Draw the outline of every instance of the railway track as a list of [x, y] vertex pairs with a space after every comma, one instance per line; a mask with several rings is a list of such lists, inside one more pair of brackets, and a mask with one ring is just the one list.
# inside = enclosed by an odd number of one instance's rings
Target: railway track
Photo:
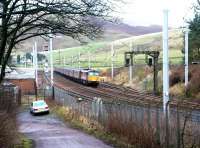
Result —
[[[132, 96], [133, 94], [136, 95], [136, 94], [140, 96], [140, 98], [146, 99], [144, 100], [146, 101], [153, 101], [157, 102], [162, 103], [162, 97], [151, 95], [153, 94], [149, 94], [146, 92], [139, 91], [128, 87], [122, 87], [114, 84], [106, 83], [104, 83], [100, 84], [104, 87], [111, 88], [111, 89], [122, 90], [127, 93], [125, 94], [128, 95]], [[174, 98], [170, 101], [170, 105], [175, 106], [180, 105], [178, 106], [190, 109], [196, 109], [200, 110], [200, 104], [198, 103], [193, 102], [185, 100], [183, 100], [179, 101], [178, 99]]]
[[[58, 87], [66, 90], [77, 96], [90, 100], [93, 100], [94, 97], [98, 97], [109, 102], [116, 102], [121, 101], [126, 102], [129, 104], [134, 104], [136, 103], [142, 105], [147, 105], [151, 104], [151, 106], [158, 105], [162, 105], [162, 98], [158, 96], [156, 96], [130, 88], [126, 87], [123, 87], [116, 85], [108, 83], [102, 83], [96, 88], [85, 86], [67, 79], [59, 74], [55, 74], [54, 77], [54, 85]], [[187, 101], [185, 101], [179, 102], [178, 100], [174, 99], [170, 102], [171, 107], [172, 106], [179, 106], [183, 108], [186, 108], [191, 109], [200, 110], [200, 104]]]
[[[58, 74], [55, 74], [54, 85], [60, 88], [62, 88], [73, 93], [77, 93], [81, 95], [82, 96], [87, 97], [91, 99], [93, 99], [95, 97], [102, 98], [102, 99], [107, 101], [108, 102], [125, 101], [128, 103], [136, 103], [145, 104], [145, 102], [141, 99], [136, 99], [133, 101], [134, 100], [129, 98], [131, 97], [128, 97], [121, 93], [116, 94], [116, 92], [107, 90], [100, 87], [95, 88], [86, 86], [69, 80]], [[139, 98], [138, 95], [137, 97]]]

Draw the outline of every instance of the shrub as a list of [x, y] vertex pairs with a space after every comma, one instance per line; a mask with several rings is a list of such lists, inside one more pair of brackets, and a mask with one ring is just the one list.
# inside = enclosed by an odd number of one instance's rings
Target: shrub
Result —
[[[189, 82], [188, 84], [186, 93], [187, 97], [196, 96], [200, 90], [200, 65], [189, 65], [189, 74], [188, 79], [189, 77]], [[185, 81], [184, 78], [184, 67], [182, 66], [183, 67], [179, 66], [181, 67], [176, 68], [178, 67], [172, 69], [170, 76], [170, 86], [173, 86], [179, 83], [183, 83]], [[175, 90], [172, 91], [175, 92]], [[176, 86], [175, 88], [177, 88]]]
[[172, 71], [170, 75], [170, 86], [172, 86], [179, 83], [184, 81], [184, 75], [183, 68], [181, 67], [179, 67], [173, 70]]
[[200, 90], [200, 70], [196, 71], [192, 74], [192, 77], [188, 85], [187, 91], [189, 92], [187, 93], [197, 94]]
[[180, 83], [176, 84], [170, 88], [170, 92], [171, 96], [180, 97], [184, 97], [185, 95], [185, 85], [183, 83]]
[[0, 147], [4, 148], [5, 147], [12, 147], [14, 145], [16, 137], [17, 137], [17, 130], [15, 122], [15, 117], [10, 115], [9, 114], [4, 112], [3, 114], [1, 111], [0, 116], [0, 126], [1, 124], [0, 129]]
[[136, 124], [135, 122], [130, 120], [131, 121], [126, 122], [122, 121], [120, 117], [116, 114], [112, 114], [109, 118], [107, 129], [109, 133], [110, 132], [116, 134], [127, 140], [127, 143], [133, 145], [138, 148], [159, 148], [161, 147], [157, 142], [155, 134], [153, 130], [153, 129], [145, 127], [144, 127], [141, 125]]

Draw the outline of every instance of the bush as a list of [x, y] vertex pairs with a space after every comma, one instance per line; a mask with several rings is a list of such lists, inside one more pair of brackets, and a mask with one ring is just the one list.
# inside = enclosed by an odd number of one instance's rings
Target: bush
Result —
[[[195, 96], [200, 92], [200, 65], [189, 65], [189, 82], [187, 88], [186, 94], [188, 97]], [[182, 66], [183, 67], [179, 66], [181, 67], [176, 68], [178, 67], [172, 69], [170, 76], [170, 86], [173, 86], [179, 83], [184, 83], [185, 79], [184, 81], [184, 67]]]
[[170, 92], [171, 96], [177, 97], [181, 97], [181, 98], [185, 96], [185, 85], [183, 83], [179, 83], [174, 85], [170, 88]]
[[184, 74], [183, 67], [179, 67], [173, 70], [172, 71], [170, 75], [170, 86], [172, 86], [179, 83], [184, 81]]
[[110, 132], [118, 135], [122, 138], [126, 139], [129, 144], [133, 145], [138, 148], [159, 148], [162, 146], [157, 143], [157, 140], [154, 132], [153, 129], [136, 124], [135, 122], [130, 120], [129, 122], [123, 122], [120, 117], [116, 114], [113, 114], [109, 119], [107, 128], [108, 132]]
[[192, 77], [188, 85], [188, 86], [187, 90], [190, 95], [191, 93], [194, 94], [198, 94], [199, 91], [200, 93], [200, 70], [195, 71], [192, 75]]
[[17, 128], [15, 122], [16, 124], [15, 120], [15, 116], [11, 116], [10, 114], [4, 112], [3, 114], [1, 111], [0, 116], [0, 126], [1, 124], [0, 129], [0, 147], [4, 148], [13, 147], [14, 143], [16, 142], [15, 140], [17, 136]]

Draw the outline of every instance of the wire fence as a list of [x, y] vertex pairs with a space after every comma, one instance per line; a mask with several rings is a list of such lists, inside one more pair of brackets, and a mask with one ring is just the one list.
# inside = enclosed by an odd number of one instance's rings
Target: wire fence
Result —
[[26, 106], [27, 105], [29, 106], [32, 102], [38, 100], [43, 100], [51, 98], [49, 99], [51, 99], [53, 95], [52, 92], [53, 92], [51, 87], [47, 87], [47, 88], [40, 89], [42, 88], [40, 88], [34, 91], [35, 92], [27, 90], [22, 90], [26, 92], [27, 93], [22, 94], [21, 99], [21, 104]]
[[[146, 131], [147, 134], [151, 133], [157, 143], [164, 147], [175, 147], [179, 148], [188, 147], [200, 147], [200, 112], [195, 110], [183, 109], [176, 107], [171, 108], [169, 112], [169, 123], [166, 119], [163, 113], [163, 111], [160, 105], [150, 104], [141, 104], [129, 103], [125, 101], [118, 101], [110, 102], [108, 98], [89, 98], [82, 95], [73, 93], [67, 90], [61, 89], [63, 88], [54, 87], [54, 96], [56, 102], [71, 109], [72, 111], [77, 112], [81, 115], [91, 120], [94, 120], [100, 123], [107, 129], [112, 132], [116, 132], [122, 134], [126, 132], [125, 136], [128, 132], [130, 137], [135, 133], [136, 129], [140, 129], [139, 133]], [[138, 128], [133, 128], [133, 125], [135, 125]], [[144, 139], [145, 134], [142, 135], [144, 136], [140, 138]], [[137, 136], [137, 134], [134, 135]]]

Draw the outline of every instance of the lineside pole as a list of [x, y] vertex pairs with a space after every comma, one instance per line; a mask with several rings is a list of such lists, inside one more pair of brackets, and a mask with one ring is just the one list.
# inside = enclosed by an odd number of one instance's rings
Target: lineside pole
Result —
[[66, 60], [64, 55], [63, 60], [63, 66], [65, 66]]
[[78, 58], [79, 70], [80, 68], [80, 50], [79, 53]]
[[169, 148], [169, 65], [168, 48], [169, 50], [168, 43], [168, 12], [169, 12], [168, 10], [164, 10], [163, 12], [164, 16], [163, 33], [163, 110], [165, 118], [165, 148]]
[[35, 64], [34, 62], [35, 66], [35, 76], [36, 86], [38, 89], [38, 64], [37, 51], [37, 43], [35, 40], [34, 45], [34, 53], [35, 57], [34, 55], [35, 59]]
[[185, 30], [185, 89], [187, 87], [188, 83], [188, 70], [189, 72], [188, 67], [189, 67], [188, 64], [189, 66], [188, 62], [189, 64], [188, 59], [188, 36], [189, 30], [187, 27]]
[[35, 85], [35, 98], [37, 101], [37, 95], [38, 81], [37, 66], [37, 44], [35, 40], [33, 47], [33, 64], [34, 70], [35, 82], [34, 87]]
[[25, 68], [27, 68], [27, 58], [25, 53]]
[[168, 107], [169, 95], [169, 65], [168, 48], [168, 12], [169, 12], [168, 10], [164, 10], [163, 13], [164, 13], [164, 17], [163, 32], [163, 109], [165, 116], [166, 114], [166, 108]]
[[88, 51], [88, 68], [91, 69], [91, 58], [90, 51]]
[[53, 87], [54, 84], [54, 80], [53, 82], [54, 78], [54, 77], [53, 73], [54, 75], [53, 70], [54, 72], [53, 67], [53, 36], [54, 35], [50, 34], [49, 43], [50, 58], [50, 65], [51, 69], [50, 67], [51, 71], [51, 81], [52, 95], [52, 99], [54, 99], [54, 85]]
[[111, 78], [113, 81], [114, 77], [114, 46], [112, 41], [111, 46]]
[[[133, 57], [131, 55], [131, 62], [129, 68], [129, 83], [132, 84], [133, 72], [133, 64], [132, 66], [133, 62], [132, 63], [133, 58], [132, 60]], [[132, 51], [132, 42], [130, 40], [130, 51]]]
[[53, 86], [53, 76], [54, 78], [53, 73], [53, 39], [52, 35], [50, 35], [49, 44], [50, 56], [50, 60], [51, 74], [51, 86]]

